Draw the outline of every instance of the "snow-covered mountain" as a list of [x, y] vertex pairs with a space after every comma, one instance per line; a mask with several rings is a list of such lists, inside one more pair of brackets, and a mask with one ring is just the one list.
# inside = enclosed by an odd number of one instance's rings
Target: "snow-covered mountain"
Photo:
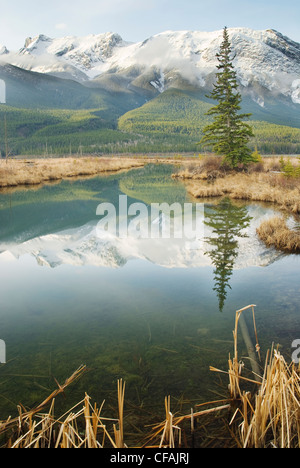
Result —
[[6, 47], [1, 44], [0, 45], [0, 55], [3, 55], [8, 54], [8, 51]]
[[[118, 86], [143, 86], [161, 92], [183, 80], [196, 87], [205, 88], [210, 87], [216, 68], [216, 57], [222, 38], [222, 30], [212, 32], [188, 31], [167, 31], [156, 35], [138, 43], [130, 43], [123, 40], [118, 34], [108, 33], [83, 37], [66, 37], [54, 39], [42, 35], [26, 39], [24, 47], [16, 53], [8, 52], [5, 47], [0, 48], [1, 60], [24, 69], [58, 76], [109, 88], [118, 81]], [[232, 46], [235, 68], [243, 91], [251, 96], [260, 106], [264, 106], [264, 92], [270, 92], [274, 95], [287, 97], [293, 104], [300, 104], [300, 44], [273, 30], [258, 31], [244, 28], [233, 28], [228, 30]]]

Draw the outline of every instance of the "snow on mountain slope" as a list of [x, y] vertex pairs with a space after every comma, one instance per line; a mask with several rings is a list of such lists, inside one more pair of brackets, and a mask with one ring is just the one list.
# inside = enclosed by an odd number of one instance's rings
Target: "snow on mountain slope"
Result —
[[[117, 74], [121, 76], [132, 72], [135, 79], [144, 77], [148, 85], [161, 92], [173, 84], [178, 75], [193, 85], [205, 88], [210, 84], [217, 65], [216, 57], [222, 38], [222, 30], [213, 32], [187, 31], [167, 31], [156, 35], [140, 43], [125, 42], [118, 34], [108, 33], [83, 37], [66, 37], [54, 39], [41, 35], [33, 39], [27, 38], [24, 47], [17, 53], [5, 54], [5, 60], [16, 66], [41, 73], [60, 74], [80, 80], [92, 80], [100, 76]], [[251, 94], [255, 90], [252, 98], [262, 106], [264, 105], [264, 96], [257, 89], [262, 88], [278, 95], [286, 96], [294, 103], [300, 104], [300, 44], [295, 42], [273, 30], [257, 31], [244, 28], [233, 28], [228, 30], [232, 46], [235, 68], [242, 88]]]
[[0, 55], [3, 55], [8, 54], [8, 50], [7, 49], [4, 45], [0, 44]]

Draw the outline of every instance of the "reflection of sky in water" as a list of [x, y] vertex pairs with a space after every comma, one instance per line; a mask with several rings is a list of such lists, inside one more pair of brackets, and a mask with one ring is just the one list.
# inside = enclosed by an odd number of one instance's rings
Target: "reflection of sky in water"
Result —
[[[247, 214], [252, 218], [249, 225], [241, 230], [249, 237], [240, 237], [234, 230], [245, 214], [243, 208], [233, 209], [230, 220], [221, 212], [222, 231], [212, 246], [208, 241], [198, 249], [190, 249], [181, 241], [156, 240], [154, 244], [148, 239], [111, 239], [106, 246], [95, 234], [96, 221], [78, 214], [77, 201], [65, 220], [59, 222], [54, 213], [62, 215], [64, 207], [50, 204], [43, 207], [44, 219], [50, 219], [40, 233], [38, 226], [38, 206], [35, 200], [35, 214], [25, 204], [17, 210], [18, 216], [24, 215], [24, 223], [19, 219], [15, 231], [21, 241], [16, 245], [14, 236], [2, 235], [0, 261], [0, 338], [5, 340], [7, 345], [7, 358], [12, 360], [8, 367], [0, 369], [3, 374], [39, 374], [49, 368], [55, 376], [64, 379], [84, 362], [93, 369], [83, 383], [83, 391], [105, 392], [115, 386], [116, 378], [123, 377], [128, 383], [127, 390], [129, 398], [135, 399], [139, 388], [139, 398], [150, 404], [152, 397], [162, 403], [166, 393], [179, 396], [183, 392], [193, 398], [202, 398], [212, 386], [208, 365], [227, 366], [228, 353], [232, 351], [232, 334], [235, 310], [253, 303], [257, 305], [256, 317], [259, 339], [262, 345], [269, 348], [273, 342], [282, 344], [287, 353], [293, 340], [300, 338], [299, 295], [299, 256], [281, 256], [276, 252], [264, 248], [255, 235], [255, 229], [263, 216], [269, 216], [273, 211], [257, 206], [247, 207]], [[18, 402], [38, 398], [32, 380], [20, 379], [8, 378], [0, 392]], [[84, 207], [94, 214], [101, 197], [92, 195]], [[224, 281], [225, 293], [223, 312], [219, 312], [221, 291], [215, 288], [221, 277]], [[102, 187], [108, 196], [116, 191], [115, 180], [110, 178]], [[28, 212], [37, 217], [31, 224], [34, 236], [22, 235], [28, 228]], [[215, 216], [210, 216], [206, 234], [213, 232]], [[80, 185], [81, 192], [95, 182]], [[70, 215], [77, 212], [76, 222], [72, 224]], [[173, 189], [181, 194], [181, 186], [174, 185]], [[7, 213], [0, 210], [0, 218], [6, 219]], [[212, 214], [215, 208], [208, 206], [208, 211]], [[53, 195], [48, 188], [47, 197]], [[71, 189], [76, 193], [77, 184]]]

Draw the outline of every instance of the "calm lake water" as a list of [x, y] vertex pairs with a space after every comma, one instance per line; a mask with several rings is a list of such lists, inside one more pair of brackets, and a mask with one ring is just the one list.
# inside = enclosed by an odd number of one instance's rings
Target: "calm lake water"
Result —
[[[126, 381], [126, 410], [139, 415], [139, 421], [134, 422], [135, 426], [161, 419], [164, 408], [164, 396], [172, 395], [172, 410], [187, 411], [195, 404], [220, 398], [222, 391], [217, 384], [217, 376], [208, 369], [210, 365], [227, 370], [228, 355], [233, 351], [232, 333], [236, 310], [254, 303], [258, 336], [263, 354], [275, 343], [287, 359], [291, 357], [293, 340], [300, 338], [299, 288], [300, 256], [284, 255], [267, 248], [256, 238], [255, 230], [262, 219], [275, 213], [272, 206], [250, 205], [222, 200], [206, 201], [204, 205], [205, 240], [196, 246], [172, 239], [159, 241], [111, 238], [104, 240], [97, 236], [97, 205], [107, 201], [117, 206], [120, 195], [127, 195], [128, 203], [141, 202], [148, 206], [152, 203], [179, 203], [196, 202], [187, 195], [184, 185], [171, 179], [172, 167], [150, 165], [145, 168], [107, 177], [62, 182], [37, 189], [0, 194], [0, 338], [6, 342], [7, 363], [0, 366], [0, 419], [16, 414], [16, 407], [19, 402], [30, 408], [44, 399], [56, 386], [53, 377], [62, 382], [84, 363], [90, 370], [66, 392], [66, 399], [57, 403], [68, 408], [87, 393], [97, 402], [107, 401], [108, 409], [116, 400], [117, 379]], [[251, 315], [246, 313], [250, 336], [254, 339]], [[239, 338], [241, 356], [246, 353], [244, 342]]]

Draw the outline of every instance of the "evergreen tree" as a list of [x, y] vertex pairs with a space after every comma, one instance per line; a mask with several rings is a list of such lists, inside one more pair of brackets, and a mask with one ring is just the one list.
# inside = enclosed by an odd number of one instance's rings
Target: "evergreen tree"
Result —
[[228, 163], [231, 167], [235, 168], [240, 164], [246, 165], [253, 160], [251, 155], [251, 151], [247, 146], [249, 139], [254, 136], [252, 128], [243, 121], [251, 116], [251, 114], [238, 114], [242, 100], [241, 95], [238, 91], [238, 87], [236, 75], [231, 59], [231, 46], [227, 29], [225, 26], [223, 33], [223, 40], [217, 57], [219, 64], [217, 67], [219, 71], [216, 75], [217, 79], [212, 92], [209, 97], [218, 101], [218, 105], [210, 109], [206, 115], [215, 115], [213, 123], [205, 127], [203, 131], [204, 135], [200, 143], [208, 143], [213, 146], [213, 151], [218, 154], [224, 156], [224, 162]]
[[210, 236], [206, 240], [207, 244], [211, 247], [205, 254], [209, 256], [214, 267], [214, 280], [215, 284], [213, 290], [216, 291], [219, 303], [219, 310], [223, 312], [228, 289], [231, 289], [230, 282], [236, 259], [239, 253], [239, 247], [238, 238], [249, 237], [243, 232], [250, 224], [251, 219], [245, 206], [240, 207], [233, 204], [229, 198], [225, 198], [218, 205], [206, 205], [205, 210], [205, 225], [212, 229]]

